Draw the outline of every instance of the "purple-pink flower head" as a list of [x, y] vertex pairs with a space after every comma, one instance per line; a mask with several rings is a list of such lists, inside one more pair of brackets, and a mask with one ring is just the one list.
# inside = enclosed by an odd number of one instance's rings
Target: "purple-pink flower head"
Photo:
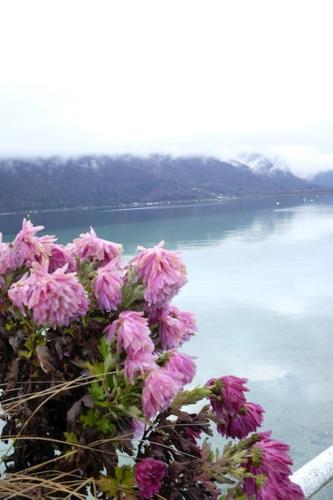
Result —
[[305, 497], [300, 487], [290, 481], [292, 461], [288, 453], [290, 448], [284, 443], [272, 439], [270, 432], [258, 433], [258, 441], [251, 447], [251, 458], [246, 468], [253, 474], [266, 476], [266, 481], [259, 486], [253, 478], [246, 478], [244, 485], [244, 491], [250, 499], [253, 496], [260, 500], [276, 499], [279, 500], [303, 500]]
[[123, 248], [121, 244], [115, 243], [99, 238], [96, 234], [93, 228], [90, 228], [90, 232], [80, 234], [80, 237], [74, 240], [73, 242], [75, 246], [77, 255], [81, 261], [91, 260], [98, 261], [102, 265], [106, 264], [115, 258], [120, 256], [122, 252]]
[[174, 296], [187, 281], [187, 274], [185, 266], [179, 256], [178, 252], [167, 250], [163, 248], [164, 242], [161, 242], [160, 244], [148, 249], [139, 246], [140, 253], [130, 261], [129, 265], [136, 270], [138, 278], [145, 285], [145, 299], [149, 305], [163, 306]]
[[234, 411], [229, 413], [226, 411], [223, 412], [223, 420], [217, 424], [217, 430], [221, 435], [232, 438], [237, 438], [241, 439], [246, 437], [250, 433], [256, 431], [261, 426], [263, 419], [264, 409], [256, 403], [246, 402], [238, 411]]
[[153, 419], [158, 413], [167, 409], [183, 385], [181, 376], [175, 372], [170, 372], [163, 368], [158, 368], [151, 371], [145, 380], [142, 393], [142, 408], [144, 416], [148, 419]]
[[86, 314], [89, 307], [89, 302], [86, 292], [78, 280], [75, 273], [67, 273], [66, 266], [57, 270], [51, 274], [46, 271], [44, 266], [33, 264], [30, 276], [26, 275], [20, 280], [11, 286], [8, 293], [10, 300], [22, 311], [24, 305], [33, 311], [33, 317], [36, 323], [40, 325], [49, 325], [53, 327], [60, 326], [68, 326], [70, 322], [79, 318]]
[[119, 258], [115, 258], [104, 266], [99, 268], [96, 273], [96, 276], [93, 283], [93, 291], [100, 308], [108, 312], [116, 310], [121, 302], [121, 291], [123, 283], [123, 270], [121, 266]]
[[163, 349], [172, 349], [180, 346], [192, 336], [195, 334], [197, 328], [194, 317], [191, 313], [179, 310], [176, 306], [169, 306], [161, 312], [159, 319], [159, 333], [161, 345]]
[[51, 245], [51, 254], [49, 260], [49, 267], [48, 269], [49, 273], [53, 273], [56, 269], [61, 268], [67, 265], [68, 272], [73, 272], [76, 270], [76, 266], [75, 257], [72, 251], [73, 244], [65, 245], [67, 246], [56, 244]]
[[136, 376], [143, 375], [156, 367], [156, 355], [153, 354], [155, 347], [150, 335], [150, 331], [147, 319], [143, 317], [143, 312], [131, 311], [126, 311], [119, 314], [119, 318], [105, 329], [109, 342], [116, 336], [117, 350], [119, 354], [123, 350], [127, 355], [124, 364], [124, 372], [126, 377], [133, 383]]
[[161, 485], [167, 471], [167, 467], [165, 463], [161, 461], [150, 458], [145, 458], [138, 462], [136, 466], [135, 471], [136, 482], [140, 492], [141, 498], [150, 499], [160, 491]]
[[36, 234], [37, 233], [45, 228], [42, 226], [33, 226], [30, 220], [23, 219], [22, 228], [17, 235], [12, 244], [16, 267], [20, 267], [24, 264], [29, 266], [34, 262], [38, 262], [40, 263], [51, 256], [51, 248], [56, 238], [53, 236], [49, 236], [37, 237]]
[[223, 412], [225, 409], [228, 413], [233, 412], [239, 412], [240, 408], [244, 406], [246, 399], [244, 393], [248, 391], [248, 390], [245, 386], [247, 379], [236, 377], [231, 375], [229, 376], [224, 376], [219, 379], [212, 379], [208, 381], [207, 386], [213, 389], [213, 394], [210, 399], [213, 409], [218, 417], [222, 417]]
[[143, 312], [131, 311], [126, 311], [119, 314], [119, 317], [105, 329], [109, 342], [116, 334], [117, 344], [117, 350], [119, 353], [122, 349], [133, 358], [134, 357], [143, 352], [148, 353], [146, 352], [152, 353], [155, 349], [154, 344], [150, 336], [150, 328], [149, 330], [147, 319], [143, 317]]
[[196, 372], [196, 366], [194, 361], [192, 357], [184, 353], [182, 353], [175, 351], [169, 353], [170, 357], [164, 366], [165, 369], [170, 372], [176, 372], [181, 376], [183, 385], [192, 382]]
[[210, 380], [206, 385], [212, 389], [212, 394], [210, 398], [213, 409], [218, 419], [217, 424], [217, 430], [224, 436], [235, 438], [244, 438], [251, 432], [255, 432], [262, 423], [264, 410], [260, 405], [246, 401], [244, 393], [248, 390], [245, 386], [247, 380], [232, 376], [225, 376], [217, 380], [215, 379]]

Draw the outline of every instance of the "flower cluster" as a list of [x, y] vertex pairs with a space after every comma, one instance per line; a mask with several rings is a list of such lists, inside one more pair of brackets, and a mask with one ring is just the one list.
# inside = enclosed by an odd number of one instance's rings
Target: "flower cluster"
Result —
[[[37, 236], [43, 228], [23, 219], [22, 228], [12, 243], [4, 243], [0, 234], [0, 379], [3, 389], [0, 399], [6, 421], [2, 435], [13, 434], [15, 452], [10, 458], [9, 471], [20, 471], [24, 464], [37, 468], [47, 461], [51, 479], [53, 463], [59, 477], [66, 477], [68, 470], [80, 471], [82, 487], [79, 493], [85, 496], [87, 483], [92, 477], [100, 498], [191, 498], [216, 499], [227, 488], [227, 499], [238, 498], [296, 500], [304, 498], [300, 488], [289, 480], [292, 465], [287, 446], [272, 439], [269, 432], [257, 433], [262, 424], [264, 409], [258, 404], [246, 400], [247, 380], [230, 375], [211, 379], [202, 387], [188, 387], [194, 380], [196, 369], [194, 358], [179, 349], [196, 334], [197, 326], [192, 314], [177, 307], [171, 301], [187, 280], [186, 269], [179, 252], [167, 250], [162, 242], [152, 248], [139, 248], [139, 253], [125, 265], [121, 261], [122, 245], [99, 238], [93, 229], [66, 245], [58, 244], [54, 236]], [[232, 439], [220, 453], [214, 453], [204, 435], [211, 436], [215, 427], [222, 436]], [[43, 446], [37, 441], [29, 441], [29, 446], [22, 445], [22, 440], [37, 432], [43, 432]], [[38, 495], [47, 498], [52, 494], [39, 486]], [[121, 465], [118, 458], [125, 454], [130, 464]], [[197, 412], [192, 407], [198, 403], [202, 404]], [[46, 395], [45, 404], [39, 400]]]
[[[271, 432], [258, 433], [258, 441], [252, 446], [251, 451], [252, 458], [247, 466], [249, 472], [253, 473], [254, 477], [245, 480], [244, 491], [249, 498], [257, 498], [261, 500], [276, 498], [279, 500], [287, 499], [298, 500], [304, 499], [304, 495], [299, 486], [290, 481], [289, 477], [292, 472], [291, 468], [292, 462], [288, 454], [289, 446], [271, 438]], [[256, 478], [261, 475], [264, 477], [264, 483], [259, 487]]]
[[212, 388], [211, 403], [217, 418], [217, 430], [224, 436], [241, 439], [247, 436], [251, 432], [255, 432], [262, 423], [264, 410], [260, 405], [246, 401], [244, 393], [249, 390], [245, 386], [247, 380], [233, 376], [225, 376], [218, 379], [212, 379], [207, 384], [208, 387]]

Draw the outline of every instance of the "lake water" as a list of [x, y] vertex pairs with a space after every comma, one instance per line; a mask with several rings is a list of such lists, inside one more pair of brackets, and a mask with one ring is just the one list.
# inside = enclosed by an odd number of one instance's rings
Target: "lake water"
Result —
[[[195, 312], [200, 332], [183, 350], [198, 357], [197, 383], [204, 383], [211, 377], [230, 374], [249, 378], [250, 400], [261, 403], [266, 410], [264, 429], [272, 429], [275, 437], [289, 443], [296, 468], [310, 459], [333, 443], [333, 212], [333, 197], [323, 197], [305, 200], [301, 197], [281, 197], [231, 203], [226, 205], [119, 211], [79, 211], [32, 214], [33, 223], [43, 223], [51, 234], [55, 232], [61, 242], [67, 242], [93, 225], [99, 236], [124, 243], [126, 258], [134, 253], [137, 245], [150, 246], [164, 239], [168, 248], [181, 250], [189, 272], [189, 283], [174, 301], [179, 307]], [[0, 229], [9, 236], [18, 229], [20, 216], [0, 216]], [[326, 492], [316, 498], [333, 498], [333, 493]]]

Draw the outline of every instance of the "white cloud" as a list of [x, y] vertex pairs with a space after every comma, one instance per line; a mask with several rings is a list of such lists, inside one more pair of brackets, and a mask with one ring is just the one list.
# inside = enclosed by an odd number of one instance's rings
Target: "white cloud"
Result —
[[333, 37], [331, 27], [333, 7], [329, 0], [297, 0], [276, 2], [272, 0], [181, 0], [139, 0], [78, 0], [50, 2], [43, 0], [6, 0], [0, 4], [0, 154], [68, 153], [97, 151], [112, 152], [144, 152], [207, 153], [225, 156], [233, 152], [248, 150], [271, 151], [286, 158], [297, 171], [307, 173], [319, 165], [333, 168], [331, 132], [333, 115], [331, 49]]

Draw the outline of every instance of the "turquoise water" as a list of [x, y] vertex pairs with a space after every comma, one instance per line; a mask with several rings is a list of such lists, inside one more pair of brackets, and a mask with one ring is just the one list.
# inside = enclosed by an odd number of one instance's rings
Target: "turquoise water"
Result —
[[[173, 301], [183, 308], [195, 312], [200, 332], [183, 350], [198, 357], [197, 382], [203, 383], [211, 377], [232, 374], [249, 378], [250, 400], [261, 403], [266, 410], [265, 429], [272, 429], [275, 437], [289, 443], [296, 468], [300, 466], [333, 443], [333, 265], [333, 198], [316, 198], [312, 201], [299, 198], [274, 198], [215, 206], [141, 210], [120, 212], [108, 211], [89, 211], [57, 212], [31, 215], [33, 222], [46, 224], [49, 233], [56, 233], [61, 242], [67, 242], [92, 224], [100, 236], [124, 243], [126, 258], [134, 253], [138, 244], [149, 246], [164, 239], [168, 248], [181, 250], [189, 272], [189, 283]], [[0, 227], [9, 237], [18, 227], [20, 216], [0, 216]]]

